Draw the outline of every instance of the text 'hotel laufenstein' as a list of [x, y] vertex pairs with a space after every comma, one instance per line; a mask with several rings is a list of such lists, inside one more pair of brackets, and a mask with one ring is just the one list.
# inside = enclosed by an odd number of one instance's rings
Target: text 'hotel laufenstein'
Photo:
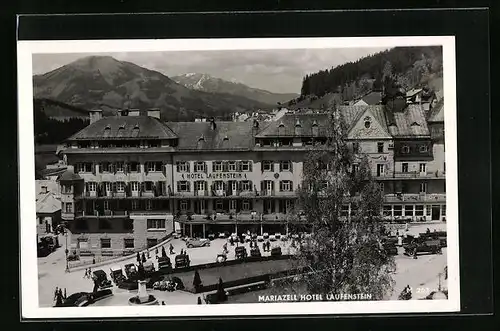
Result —
[[[79, 254], [114, 255], [128, 254], [142, 248], [154, 246], [173, 232], [175, 223], [185, 235], [205, 237], [210, 233], [228, 232], [288, 233], [298, 226], [288, 217], [297, 199], [297, 188], [301, 185], [303, 160], [312, 145], [324, 143], [328, 115], [324, 113], [287, 114], [275, 121], [265, 122], [161, 122], [159, 110], [121, 112], [121, 116], [101, 117], [101, 111], [90, 111], [91, 123], [68, 139], [63, 153], [69, 169], [58, 178], [61, 187], [62, 217], [72, 233], [71, 249]], [[383, 105], [367, 106], [339, 106], [349, 129], [348, 144], [358, 154], [368, 155], [374, 177], [384, 192], [383, 214], [389, 218], [444, 220], [446, 208], [445, 199], [444, 125], [442, 104], [427, 112], [418, 104], [410, 104], [399, 112], [388, 111]], [[347, 203], [343, 206], [343, 214], [348, 217], [354, 207]]]

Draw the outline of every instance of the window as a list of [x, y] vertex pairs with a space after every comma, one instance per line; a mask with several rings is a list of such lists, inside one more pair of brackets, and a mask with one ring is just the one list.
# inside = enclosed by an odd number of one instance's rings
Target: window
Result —
[[152, 210], [152, 205], [153, 205], [151, 200], [146, 200], [146, 210]]
[[188, 207], [188, 202], [185, 200], [181, 200], [180, 203], [180, 210], [183, 211], [187, 211]]
[[215, 203], [215, 209], [218, 210], [222, 210], [223, 208], [223, 201], [221, 200], [216, 200]]
[[291, 161], [281, 161], [280, 164], [280, 171], [283, 172], [288, 172], [292, 171], [292, 165]]
[[162, 162], [146, 162], [146, 168], [147, 172], [161, 172], [162, 170]]
[[110, 210], [109, 207], [109, 201], [105, 200], [103, 203], [103, 206], [104, 210]]
[[99, 218], [98, 224], [99, 230], [108, 230], [112, 228], [111, 222], [108, 219], [104, 218]]
[[223, 163], [220, 161], [214, 161], [212, 165], [212, 171], [215, 172], [222, 172], [223, 170]]
[[424, 206], [422, 205], [415, 205], [415, 216], [424, 216]]
[[353, 164], [352, 167], [352, 173], [355, 174], [359, 171], [359, 164]]
[[229, 209], [232, 210], [236, 210], [237, 204], [236, 200], [229, 200]]
[[250, 191], [252, 190], [251, 186], [251, 182], [249, 181], [242, 181], [241, 184], [241, 190], [244, 191]]
[[371, 118], [369, 117], [365, 117], [364, 120], [364, 124], [365, 128], [370, 128], [371, 126]]
[[178, 192], [189, 192], [190, 190], [190, 183], [187, 181], [179, 181], [177, 185], [178, 186], [177, 188]]
[[407, 173], [408, 171], [408, 163], [402, 163], [402, 171], [403, 173]]
[[249, 161], [241, 161], [240, 165], [241, 169], [241, 171], [245, 171], [246, 172], [251, 171], [251, 166]]
[[124, 162], [116, 162], [115, 166], [116, 166], [115, 170], [117, 171], [115, 172], [123, 172], [124, 170]]
[[393, 210], [394, 212], [394, 216], [402, 216], [403, 210], [402, 205], [395, 205], [393, 206], [394, 210]]
[[352, 144], [353, 152], [355, 153], [359, 153], [360, 151], [360, 146], [358, 142], [353, 142]]
[[377, 145], [377, 152], [379, 153], [383, 153], [384, 151], [384, 143], [382, 142], [378, 142]]
[[205, 190], [205, 182], [203, 181], [199, 181], [195, 182], [195, 188], [197, 191], [201, 191]]
[[215, 181], [213, 184], [215, 190], [218, 191], [224, 190], [224, 182], [222, 181]]
[[189, 163], [184, 161], [182, 162], [178, 162], [177, 165], [177, 172], [189, 172]]
[[135, 182], [130, 182], [131, 191], [137, 192], [138, 190], [139, 192], [139, 182], [133, 181]]
[[404, 216], [413, 216], [413, 213], [414, 205], [406, 205], [404, 209]]
[[442, 216], [446, 216], [446, 205], [442, 205], [441, 208], [441, 214]]
[[423, 182], [424, 183], [420, 183], [420, 191], [418, 192], [422, 193], [426, 193], [427, 191], [427, 183]]
[[424, 163], [420, 163], [419, 165], [419, 169], [420, 173], [426, 173], [426, 164]]
[[384, 183], [379, 183], [379, 188], [382, 193], [384, 193]]
[[153, 191], [154, 185], [155, 184], [151, 181], [148, 181], [144, 182], [144, 191], [149, 192]]
[[383, 208], [383, 216], [392, 216], [392, 209], [391, 205], [384, 205]]
[[431, 209], [432, 209], [429, 205], [426, 209], [426, 215], [427, 217], [431, 217]]
[[117, 182], [116, 185], [116, 192], [123, 193], [125, 190], [125, 182]]
[[163, 219], [147, 219], [147, 229], [165, 229], [165, 220]]
[[97, 185], [96, 184], [95, 182], [89, 182], [87, 183], [88, 191], [91, 192], [95, 192], [96, 190]]
[[410, 151], [410, 147], [405, 145], [403, 147], [402, 145], [401, 152], [401, 153], [406, 154], [408, 154]]
[[137, 210], [138, 208], [138, 207], [139, 204], [137, 200], [132, 200], [131, 206], [132, 204], [132, 210]]
[[123, 229], [126, 230], [133, 230], [133, 220], [131, 219], [124, 219], [123, 222]]
[[124, 239], [124, 248], [127, 249], [133, 249], [134, 247], [134, 239], [129, 238], [125, 238], [127, 239]]
[[379, 176], [379, 177], [384, 175], [384, 164], [377, 164], [377, 176]]
[[205, 162], [195, 162], [194, 167], [194, 172], [205, 172], [206, 170]]
[[243, 200], [242, 203], [242, 210], [246, 211], [250, 210], [250, 202], [247, 200]]
[[100, 240], [101, 244], [101, 248], [105, 249], [106, 248], [111, 248], [111, 243], [110, 239], [104, 238], [103, 238]]
[[110, 166], [109, 162], [104, 162], [100, 164], [100, 171], [103, 172], [110, 172]]
[[424, 153], [428, 152], [428, 146], [426, 145], [421, 145], [419, 148], [420, 153]]
[[72, 203], [66, 203], [65, 208], [65, 212], [68, 213], [72, 213]]
[[269, 161], [265, 160], [267, 161], [262, 161], [262, 171], [266, 171], [269, 172], [273, 171], [273, 161]]
[[130, 171], [133, 172], [138, 172], [140, 167], [139, 168], [139, 163], [137, 162], [132, 162], [128, 165], [130, 165]]
[[66, 184], [62, 186], [62, 189], [63, 193], [72, 193], [72, 185], [68, 185]]
[[156, 140], [150, 140], [148, 143], [148, 145], [150, 148], [159, 147], [160, 147], [160, 141]]
[[291, 192], [292, 190], [293, 185], [292, 181], [285, 180], [280, 182], [280, 191], [285, 192]]
[[231, 172], [236, 172], [237, 170], [237, 163], [234, 161], [229, 161], [228, 164], [228, 171]]
[[86, 162], [88, 163], [77, 163], [76, 166], [77, 172], [86, 173], [91, 173], [93, 169], [93, 165], [94, 164]]

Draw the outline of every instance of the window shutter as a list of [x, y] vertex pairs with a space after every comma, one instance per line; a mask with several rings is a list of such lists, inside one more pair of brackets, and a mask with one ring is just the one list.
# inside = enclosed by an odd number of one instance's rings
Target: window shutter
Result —
[[228, 172], [228, 163], [226, 162], [222, 162], [222, 168], [223, 172]]
[[95, 176], [96, 172], [96, 164], [94, 163], [92, 163], [92, 172]]
[[283, 170], [283, 161], [280, 161], [279, 164], [279, 171], [282, 172]]
[[249, 167], [249, 172], [252, 172], [252, 162], [250, 161], [248, 161]]
[[264, 172], [265, 167], [264, 166], [266, 161], [262, 161], [261, 164], [261, 172]]
[[190, 210], [191, 208], [191, 201], [189, 200], [187, 200], [187, 210]]
[[274, 191], [275, 186], [275, 182], [273, 181], [271, 181], [271, 190]]
[[236, 168], [238, 172], [241, 172], [241, 167], [242, 169], [241, 165], [241, 161], [237, 161], [236, 164]]
[[294, 190], [293, 185], [293, 181], [289, 181], [290, 183], [290, 191], [293, 191]]
[[176, 165], [176, 171], [179, 172], [179, 163], [177, 160]]
[[114, 182], [112, 184], [112, 191], [115, 192], [117, 191], [117, 184], [118, 183]]
[[131, 194], [131, 186], [130, 182], [128, 183], [126, 183], [126, 192], [127, 196], [130, 196]]
[[282, 191], [283, 191], [283, 181], [280, 181], [279, 184], [279, 190]]
[[140, 191], [143, 192], [145, 191], [145, 182], [141, 182], [140, 185]]
[[144, 164], [145, 170], [144, 168], [145, 174], [148, 174], [149, 170], [149, 162], [145, 162]]
[[264, 191], [265, 187], [265, 182], [263, 181], [260, 182], [260, 187], [261, 191]]
[[187, 190], [190, 191], [191, 191], [191, 185], [190, 184], [192, 183], [188, 182], [187, 183]]

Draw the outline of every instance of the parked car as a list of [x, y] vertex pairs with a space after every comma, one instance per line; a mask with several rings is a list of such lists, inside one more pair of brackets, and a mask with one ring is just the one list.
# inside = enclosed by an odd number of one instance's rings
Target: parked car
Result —
[[252, 236], [247, 234], [244, 234], [244, 241], [246, 242], [250, 242], [252, 240]]
[[263, 237], [265, 240], [269, 239], [269, 234], [267, 233], [263, 233]]
[[129, 280], [136, 280], [138, 277], [138, 271], [136, 265], [133, 263], [131, 263], [124, 266], [126, 275]]
[[269, 234], [269, 241], [272, 241], [273, 242], [277, 240], [275, 236], [276, 235], [271, 234], [270, 236]]
[[172, 268], [172, 264], [170, 258], [168, 257], [159, 257], [158, 260], [158, 269], [161, 270], [167, 270]]
[[258, 236], [257, 236], [256, 240], [259, 242], [263, 242], [264, 241], [264, 237], [260, 235]]
[[175, 257], [175, 268], [183, 268], [188, 267], [190, 266], [190, 262], [189, 255], [185, 254], [180, 254]]
[[236, 259], [241, 259], [246, 258], [248, 254], [246, 248], [243, 246], [239, 246], [235, 248], [235, 255]]
[[296, 233], [295, 233], [291, 235], [291, 239], [292, 238], [296, 240], [300, 238], [300, 235]]
[[275, 247], [271, 249], [271, 256], [278, 256], [282, 255], [282, 252], [281, 247]]
[[186, 245], [188, 248], [201, 247], [205, 247], [210, 246], [210, 241], [209, 239], [201, 238], [197, 238], [195, 239], [190, 239], [186, 241]]
[[250, 252], [250, 256], [255, 257], [261, 257], [261, 253], [259, 247], [257, 246], [255, 246], [251, 248]]
[[422, 238], [430, 239], [439, 240], [440, 242], [441, 247], [447, 247], [447, 235], [446, 231], [433, 231], [435, 232], [421, 233], [418, 235]]
[[92, 278], [93, 280], [97, 285], [99, 289], [105, 289], [109, 288], [113, 286], [111, 280], [108, 280], [106, 273], [103, 270], [99, 269], [100, 270], [95, 270], [92, 275]]
[[144, 262], [143, 265], [144, 271], [146, 276], [149, 276], [155, 272], [155, 269], [152, 261], [149, 260], [149, 261]]
[[216, 234], [211, 233], [209, 234], [208, 234], [207, 238], [210, 240], [214, 240], [216, 236], [214, 235]]
[[229, 238], [232, 238], [234, 242], [235, 242], [239, 241], [239, 237], [238, 237], [237, 233], [232, 233]]
[[277, 240], [279, 240], [281, 237], [282, 236], [281, 233], [275, 233], [274, 236], [276, 239]]
[[122, 266], [113, 266], [111, 267], [110, 268], [110, 276], [114, 283], [117, 285], [127, 278], [125, 276], [121, 267]]
[[383, 249], [385, 250], [386, 254], [391, 255], [398, 255], [398, 250], [396, 244], [392, 242], [386, 242], [382, 244]]
[[257, 240], [258, 236], [256, 233], [252, 233], [251, 235], [251, 239], [253, 240]]
[[287, 241], [289, 239], [287, 235], [282, 235], [281, 237], [281, 241]]
[[224, 253], [219, 253], [216, 258], [216, 262], [218, 263], [222, 263], [226, 261], [227, 259], [227, 255]]
[[222, 233], [219, 233], [218, 237], [223, 239], [226, 238], [226, 234], [224, 232], [220, 232]]
[[403, 246], [405, 251], [404, 255], [411, 255], [409, 256], [417, 255], [420, 253], [442, 254], [442, 249], [439, 240], [429, 240], [417, 238], [411, 243], [407, 245]]

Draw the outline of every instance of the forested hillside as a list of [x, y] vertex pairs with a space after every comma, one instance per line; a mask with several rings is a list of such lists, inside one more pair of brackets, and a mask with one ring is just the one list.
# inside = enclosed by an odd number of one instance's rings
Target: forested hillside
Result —
[[319, 97], [332, 92], [340, 92], [344, 100], [351, 100], [359, 97], [371, 90], [382, 90], [386, 84], [394, 84], [406, 91], [412, 88], [427, 86], [438, 90], [440, 84], [432, 84], [432, 81], [441, 80], [443, 68], [442, 47], [438, 46], [429, 46], [427, 47], [398, 47], [363, 58], [355, 62], [350, 62], [311, 74], [304, 77], [300, 96], [297, 101], [301, 101], [308, 96], [313, 95]]

